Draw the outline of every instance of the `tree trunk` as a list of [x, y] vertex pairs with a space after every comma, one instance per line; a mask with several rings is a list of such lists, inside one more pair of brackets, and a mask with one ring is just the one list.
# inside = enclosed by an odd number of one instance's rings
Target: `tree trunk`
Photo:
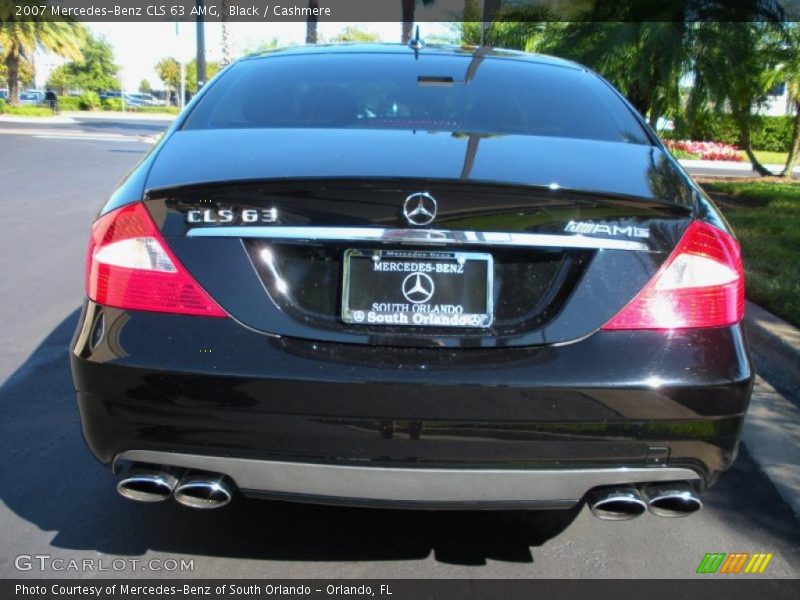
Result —
[[19, 105], [19, 64], [20, 58], [18, 54], [14, 52], [9, 52], [5, 62], [7, 69], [8, 101], [9, 105], [14, 106]]
[[797, 162], [798, 156], [800, 153], [800, 99], [795, 101], [795, 116], [793, 124], [792, 140], [784, 170], [781, 175], [785, 178], [791, 180], [793, 177], [794, 168]]
[[413, 29], [415, 9], [416, 0], [401, 0], [402, 12], [402, 37], [401, 39], [402, 43], [407, 43], [411, 40]]
[[738, 114], [734, 113], [734, 117], [740, 131], [741, 146], [752, 165], [754, 171], [761, 176], [771, 176], [772, 172], [765, 168], [759, 161], [754, 154], [752, 148], [750, 136], [750, 132], [749, 115]]
[[222, 54], [221, 66], [224, 67], [232, 62], [232, 50], [230, 42], [230, 36], [229, 25], [227, 17], [228, 13], [228, 8], [226, 0], [222, 0], [221, 7], [222, 14], [221, 19]]
[[[306, 44], [316, 44], [318, 39], [317, 33], [318, 17], [316, 14], [308, 14], [306, 26]], [[318, 0], [309, 0], [308, 7], [312, 9], [315, 9], [319, 7]]]
[[646, 115], [651, 106], [652, 100], [652, 93], [642, 89], [634, 82], [627, 90], [626, 96], [628, 100], [642, 116]]

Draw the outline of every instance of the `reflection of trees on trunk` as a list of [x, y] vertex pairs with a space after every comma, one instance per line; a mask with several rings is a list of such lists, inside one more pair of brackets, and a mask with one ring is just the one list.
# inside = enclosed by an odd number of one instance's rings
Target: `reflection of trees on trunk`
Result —
[[460, 176], [461, 179], [467, 179], [470, 177], [478, 151], [481, 139], [496, 137], [500, 136], [493, 134], [470, 132], [453, 132], [452, 137], [458, 139], [467, 138], [467, 144], [465, 150], [465, 155]]
[[466, 179], [470, 176], [479, 145], [481, 136], [482, 135], [473, 133], [469, 135], [463, 166], [460, 177], [462, 179]]
[[651, 152], [651, 163], [647, 173], [648, 186], [654, 197], [660, 200], [670, 202], [676, 202], [685, 206], [691, 206], [691, 200], [685, 179], [678, 169], [663, 154], [658, 154], [656, 159], [655, 148]]
[[[474, 133], [469, 133], [463, 166], [460, 177], [463, 179], [469, 178], [474, 165], [481, 137], [490, 137], [486, 134]], [[479, 47], [475, 51], [465, 73], [464, 80], [464, 84], [468, 85], [476, 75], [478, 69], [491, 49], [487, 47]], [[464, 134], [454, 134], [454, 137], [459, 137]]]

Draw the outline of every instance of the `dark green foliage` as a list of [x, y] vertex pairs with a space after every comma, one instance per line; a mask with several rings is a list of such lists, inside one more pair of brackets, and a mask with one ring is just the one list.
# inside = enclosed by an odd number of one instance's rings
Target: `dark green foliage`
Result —
[[[674, 139], [688, 139], [702, 141], [714, 141], [738, 145], [741, 143], [739, 130], [731, 114], [708, 112], [702, 112], [697, 114], [691, 122], [685, 118], [677, 119], [674, 131], [666, 131], [662, 133], [663, 137]], [[792, 121], [792, 116], [768, 116], [752, 115], [751, 143], [754, 149], [758, 150], [778, 152], [788, 152], [791, 143]]]

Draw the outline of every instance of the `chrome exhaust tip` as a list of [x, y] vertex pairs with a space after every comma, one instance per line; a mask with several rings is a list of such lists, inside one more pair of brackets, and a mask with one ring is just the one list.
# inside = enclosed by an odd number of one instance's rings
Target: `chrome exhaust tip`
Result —
[[134, 468], [117, 483], [117, 492], [125, 498], [141, 502], [156, 502], [165, 500], [171, 496], [178, 482], [177, 478], [172, 474], [154, 469], [140, 468]]
[[696, 512], [702, 508], [702, 503], [689, 484], [678, 482], [659, 484], [652, 484], [645, 487], [644, 492], [647, 502], [648, 508], [652, 514], [662, 517], [675, 518], [685, 517]]
[[220, 508], [228, 504], [233, 496], [233, 487], [228, 478], [223, 475], [188, 474], [181, 479], [174, 491], [174, 497], [176, 501], [185, 506], [198, 509], [211, 509]]
[[646, 503], [635, 487], [627, 486], [620, 486], [601, 488], [590, 491], [587, 498], [592, 514], [599, 519], [611, 521], [621, 521], [633, 519], [643, 514], [647, 509]]

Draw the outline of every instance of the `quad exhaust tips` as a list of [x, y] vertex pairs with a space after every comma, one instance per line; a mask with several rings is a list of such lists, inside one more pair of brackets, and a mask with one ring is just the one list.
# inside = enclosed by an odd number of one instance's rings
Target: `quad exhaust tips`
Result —
[[677, 482], [672, 483], [652, 484], [644, 488], [644, 494], [647, 500], [648, 508], [652, 514], [662, 517], [676, 518], [690, 515], [701, 509], [703, 505], [699, 498], [688, 484]]
[[630, 485], [608, 487], [593, 489], [587, 496], [587, 501], [593, 515], [603, 520], [616, 521], [630, 520], [641, 515], [648, 510], [655, 516], [673, 518], [684, 517], [694, 513], [702, 508], [702, 502], [689, 484], [681, 482], [669, 482], [643, 486], [642, 492]]
[[599, 488], [590, 492], [587, 499], [593, 515], [603, 520], [616, 521], [631, 520], [643, 514], [647, 509], [647, 505], [638, 490], [632, 486], [625, 485], [613, 487]]
[[179, 503], [190, 508], [205, 509], [219, 508], [228, 504], [233, 497], [234, 484], [225, 476], [217, 474], [187, 473], [180, 478], [166, 468], [160, 469], [156, 467], [138, 466], [134, 465], [130, 470], [117, 484], [117, 492], [125, 498], [141, 502], [157, 502], [173, 497]]
[[156, 502], [168, 499], [178, 483], [178, 479], [170, 473], [153, 469], [143, 468], [134, 468], [117, 483], [117, 492], [124, 497], [133, 500], [143, 502]]
[[233, 496], [233, 487], [225, 476], [219, 475], [187, 474], [180, 481], [174, 491], [174, 497], [176, 501], [185, 506], [198, 509], [209, 509], [220, 508], [228, 504]]

